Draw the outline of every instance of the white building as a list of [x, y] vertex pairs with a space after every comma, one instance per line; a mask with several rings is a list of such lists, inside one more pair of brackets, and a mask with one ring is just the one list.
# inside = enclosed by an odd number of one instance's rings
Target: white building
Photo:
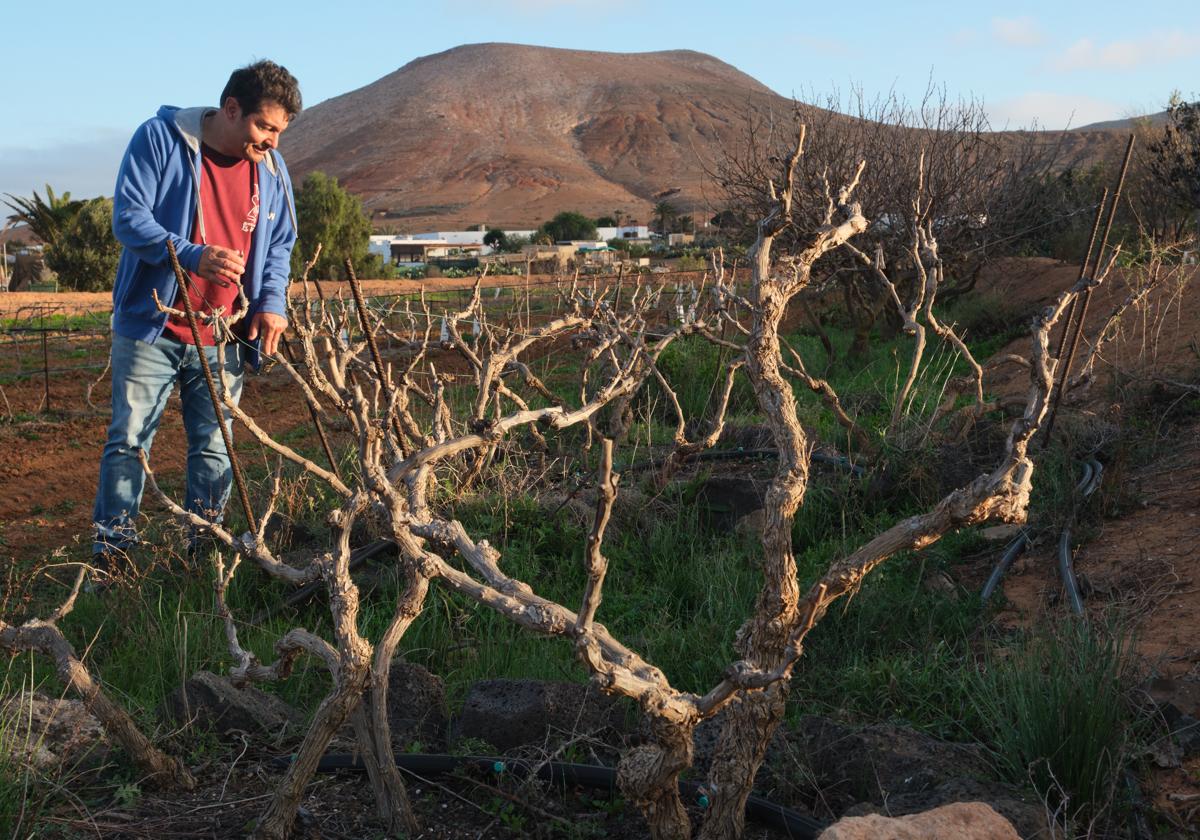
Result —
[[616, 227], [597, 227], [597, 238], [606, 241], [613, 239], [634, 240], [650, 240], [650, 228], [645, 225], [627, 225]]
[[385, 265], [390, 263], [392, 257], [390, 245], [392, 241], [397, 238], [392, 235], [369, 235], [368, 252], [381, 256]]
[[[425, 257], [446, 257], [460, 251], [466, 254], [489, 255], [495, 250], [483, 243], [487, 231], [437, 231], [417, 233], [410, 236], [372, 235], [369, 239], [369, 252], [380, 254], [387, 265], [394, 257], [403, 262], [423, 262]], [[537, 230], [504, 230], [506, 236], [521, 236], [527, 239], [536, 234]]]

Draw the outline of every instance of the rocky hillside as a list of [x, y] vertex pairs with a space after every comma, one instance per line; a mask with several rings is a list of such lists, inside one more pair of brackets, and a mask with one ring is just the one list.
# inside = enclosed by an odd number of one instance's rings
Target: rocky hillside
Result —
[[621, 211], [647, 222], [652, 204], [666, 196], [681, 207], [698, 208], [715, 202], [714, 190], [703, 172], [723, 143], [737, 142], [747, 112], [771, 109], [787, 115], [792, 103], [740, 71], [710, 56], [690, 51], [619, 54], [483, 43], [418, 59], [369, 85], [320, 104], [303, 113], [284, 136], [283, 149], [296, 180], [311, 170], [325, 170], [363, 198], [369, 209], [387, 209], [410, 226], [424, 222], [523, 225], [545, 219], [562, 209], [574, 208], [597, 214]]
[[[300, 115], [284, 137], [282, 147], [296, 181], [312, 170], [326, 171], [362, 198], [369, 210], [387, 213], [389, 225], [409, 230], [483, 223], [508, 227], [529, 227], [567, 208], [598, 215], [621, 213], [648, 223], [654, 203], [665, 198], [682, 210], [703, 217], [721, 205], [720, 192], [707, 174], [723, 148], [740, 144], [748, 117], [769, 112], [787, 118], [794, 104], [735, 68], [706, 54], [684, 50], [627, 54], [582, 51], [503, 44], [466, 45], [418, 59], [364, 87], [316, 105]], [[1069, 147], [1111, 146], [1111, 132], [1070, 132]]]

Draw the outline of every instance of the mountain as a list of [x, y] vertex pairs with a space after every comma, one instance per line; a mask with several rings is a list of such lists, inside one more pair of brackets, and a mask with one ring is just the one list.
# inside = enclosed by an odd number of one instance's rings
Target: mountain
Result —
[[720, 199], [704, 172], [725, 144], [739, 142], [747, 112], [791, 113], [793, 103], [735, 68], [705, 54], [684, 50], [628, 54], [593, 52], [502, 44], [467, 45], [418, 59], [367, 86], [316, 105], [299, 115], [282, 138], [281, 147], [297, 184], [311, 170], [324, 170], [362, 198], [369, 211], [387, 211], [398, 227], [446, 226], [485, 222], [507, 227], [530, 226], [568, 208], [598, 215], [624, 214], [648, 223], [653, 204], [665, 198], [685, 211], [704, 212]]
[[[789, 119], [795, 104], [739, 70], [709, 55], [687, 50], [621, 54], [493, 43], [462, 46], [418, 59], [364, 87], [315, 105], [296, 117], [280, 144], [297, 185], [309, 171], [326, 171], [363, 200], [378, 228], [408, 231], [456, 228], [483, 223], [508, 229], [533, 227], [563, 210], [577, 210], [593, 216], [621, 214], [648, 224], [655, 203], [667, 199], [681, 212], [705, 219], [722, 206], [722, 195], [709, 174], [724, 149], [741, 147], [751, 115]], [[1084, 130], [1039, 133], [1039, 140], [1060, 146], [1062, 162], [1116, 156], [1121, 143], [1114, 132]], [[852, 118], [820, 112], [835, 121]]]
[[1072, 130], [1077, 131], [1131, 131], [1137, 122], [1148, 121], [1151, 126], [1159, 127], [1167, 123], [1168, 111], [1163, 111], [1157, 113], [1131, 118], [1105, 121], [1089, 124]]

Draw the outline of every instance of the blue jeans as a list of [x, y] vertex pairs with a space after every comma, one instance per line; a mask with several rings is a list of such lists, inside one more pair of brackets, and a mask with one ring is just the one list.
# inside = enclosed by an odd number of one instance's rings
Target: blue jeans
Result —
[[[112, 418], [101, 460], [99, 484], [93, 514], [95, 533], [94, 551], [123, 551], [137, 541], [136, 525], [145, 479], [137, 450], [149, 452], [167, 400], [178, 381], [188, 447], [185, 507], [212, 520], [219, 520], [230, 493], [232, 470], [195, 347], [164, 335], [151, 344], [112, 333], [111, 369], [112, 377]], [[225, 346], [225, 365], [234, 401], [241, 397], [244, 347], [234, 342]], [[221, 395], [216, 347], [205, 347], [205, 351]], [[232, 431], [231, 411], [223, 409], [224, 420]]]

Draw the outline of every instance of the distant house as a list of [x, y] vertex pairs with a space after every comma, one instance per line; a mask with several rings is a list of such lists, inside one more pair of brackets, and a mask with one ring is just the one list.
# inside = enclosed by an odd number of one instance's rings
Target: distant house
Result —
[[[460, 255], [469, 256], [480, 256], [490, 254], [495, 250], [483, 242], [487, 231], [437, 231], [417, 233], [409, 236], [374, 235], [370, 236], [369, 249], [374, 253], [378, 253], [385, 258], [385, 262], [394, 261], [402, 263], [424, 263], [427, 259]], [[537, 232], [533, 230], [505, 231], [506, 235], [529, 237]]]
[[391, 259], [398, 264], [422, 264], [433, 258], [447, 256], [450, 250], [450, 243], [445, 240], [430, 238], [406, 237], [395, 237], [390, 240], [389, 247]]
[[642, 225], [627, 225], [615, 227], [597, 227], [597, 238], [607, 241], [613, 239], [618, 239], [634, 241], [650, 239], [650, 231], [648, 226]]
[[[484, 230], [476, 231], [442, 231], [414, 234], [413, 239], [434, 239], [443, 240], [454, 246], [465, 249], [479, 249], [479, 253], [486, 254], [491, 253], [492, 249], [484, 244], [484, 239], [488, 232]], [[503, 230], [507, 236], [521, 236], [528, 238], [538, 231], [532, 230]]]
[[667, 238], [669, 247], [694, 244], [695, 236], [693, 233], [670, 233]]
[[392, 256], [390, 247], [391, 243], [396, 237], [392, 235], [389, 234], [385, 235], [373, 235], [369, 236], [368, 249], [369, 253], [378, 254], [382, 259], [385, 265], [390, 263]]

